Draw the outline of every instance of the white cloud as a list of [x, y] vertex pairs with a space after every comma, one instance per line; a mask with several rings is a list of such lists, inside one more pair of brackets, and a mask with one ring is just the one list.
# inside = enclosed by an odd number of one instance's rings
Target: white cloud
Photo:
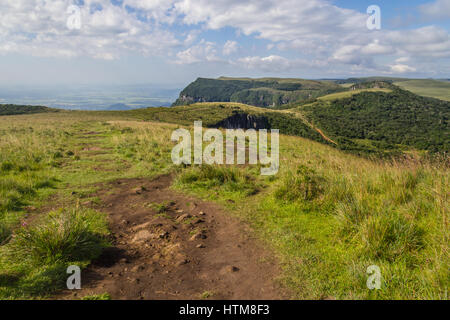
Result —
[[228, 40], [224, 45], [223, 50], [223, 54], [227, 56], [232, 54], [236, 52], [237, 52], [238, 48], [238, 43], [235, 41]]
[[[233, 56], [234, 62], [252, 69], [267, 70], [287, 70], [306, 67], [331, 69], [337, 66], [347, 70], [391, 72], [410, 72], [414, 69], [435, 72], [444, 70], [450, 58], [450, 36], [448, 31], [435, 25], [414, 29], [369, 31], [366, 26], [367, 14], [358, 11], [340, 8], [331, 1], [319, 0], [126, 0], [120, 5], [113, 5], [110, 0], [85, 0], [81, 10], [82, 26], [80, 30], [69, 30], [66, 25], [68, 15], [66, 11], [74, 0], [0, 0], [0, 54], [19, 52], [26, 55], [75, 57], [85, 56], [108, 60], [131, 54], [149, 56], [158, 55], [170, 58], [176, 55], [176, 63], [183, 64], [224, 61], [227, 56]], [[228, 40], [221, 49], [213, 42], [201, 41], [195, 44], [202, 31], [217, 30], [225, 27], [233, 27], [236, 33], [264, 40], [265, 51], [257, 53], [246, 52], [245, 45], [238, 42], [240, 38]], [[437, 0], [419, 7], [420, 12], [427, 17], [441, 18], [450, 17], [450, 0]], [[394, 60], [408, 56], [408, 63]], [[102, 10], [91, 10], [95, 7]], [[295, 57], [289, 59], [282, 56]]]
[[407, 65], [403, 64], [394, 64], [396, 65], [391, 65], [390, 68], [393, 73], [403, 73], [412, 72], [416, 71], [416, 69]]
[[423, 16], [427, 19], [441, 19], [450, 18], [450, 0], [437, 0], [433, 2], [425, 4], [420, 6], [419, 9]]
[[240, 58], [235, 62], [233, 64], [243, 67], [247, 69], [260, 70], [270, 72], [283, 72], [287, 71], [308, 65], [312, 66], [313, 63], [305, 61], [301, 59], [296, 59], [290, 60], [284, 57], [276, 55], [270, 55], [265, 57], [255, 56], [251, 56]]
[[190, 64], [197, 63], [205, 61], [210, 62], [217, 62], [221, 61], [217, 54], [216, 44], [215, 43], [202, 40], [200, 43], [176, 54], [177, 60], [176, 58], [175, 63], [180, 64]]
[[[67, 20], [71, 14], [66, 11], [73, 1], [67, 0], [2, 0], [0, 7], [0, 53], [18, 52], [36, 56], [88, 56], [101, 59], [114, 59], [126, 53], [134, 52], [143, 55], [158, 54], [169, 48], [177, 46], [179, 42], [172, 33], [159, 27], [157, 24], [145, 23], [136, 18], [133, 13], [129, 13], [122, 7], [112, 5], [109, 0], [85, 0], [84, 5], [80, 7], [81, 17], [81, 28], [77, 30], [70, 30], [67, 26]], [[92, 10], [94, 5], [102, 10]]]

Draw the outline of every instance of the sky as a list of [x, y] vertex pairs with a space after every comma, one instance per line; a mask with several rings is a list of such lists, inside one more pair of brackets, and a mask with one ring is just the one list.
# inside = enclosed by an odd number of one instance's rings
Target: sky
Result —
[[[0, 0], [0, 86], [12, 85], [133, 84], [148, 83], [181, 86], [200, 77], [238, 76], [261, 77], [269, 76], [319, 79], [378, 75], [383, 76], [425, 78], [450, 78], [450, 0], [334, 0], [69, 0]], [[371, 4], [380, 8], [380, 24], [378, 29], [373, 11], [367, 12]]]

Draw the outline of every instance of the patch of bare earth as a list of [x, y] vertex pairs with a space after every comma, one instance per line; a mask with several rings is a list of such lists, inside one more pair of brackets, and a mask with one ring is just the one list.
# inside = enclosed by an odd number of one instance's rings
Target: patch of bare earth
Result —
[[240, 221], [232, 217], [215, 204], [198, 200], [173, 191], [169, 188], [172, 181], [172, 176], [163, 176], [153, 181], [142, 179], [123, 179], [106, 186], [97, 194], [102, 200], [103, 206], [97, 209], [107, 212], [113, 237], [113, 247], [106, 250], [103, 255], [82, 272], [82, 290], [74, 292], [65, 292], [58, 298], [69, 299], [108, 292], [113, 299], [197, 299], [209, 297], [215, 299], [281, 299], [287, 297], [274, 279], [278, 276], [279, 270], [274, 260], [250, 235], [248, 228]]

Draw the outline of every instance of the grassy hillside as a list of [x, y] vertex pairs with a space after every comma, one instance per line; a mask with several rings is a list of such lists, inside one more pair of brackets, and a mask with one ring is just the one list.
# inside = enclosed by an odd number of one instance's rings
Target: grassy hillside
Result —
[[331, 101], [346, 98], [351, 97], [356, 94], [359, 94], [363, 92], [384, 92], [388, 93], [393, 91], [391, 89], [383, 88], [370, 88], [368, 89], [359, 89], [348, 91], [341, 92], [327, 95], [317, 98], [318, 100], [325, 101]]
[[248, 104], [261, 107], [274, 107], [321, 96], [327, 94], [344, 90], [341, 87], [331, 82], [296, 79], [289, 79], [267, 78], [258, 79], [238, 78], [222, 78], [216, 79], [211, 79], [199, 78], [184, 89], [180, 94], [179, 98], [173, 105], [184, 105], [199, 102], [235, 102]]
[[[448, 152], [450, 148], [449, 130], [450, 104], [445, 101], [418, 96], [410, 92], [396, 88], [391, 92], [378, 91], [372, 92], [366, 91], [346, 97], [350, 93], [343, 93], [336, 96], [323, 97], [316, 102], [299, 107], [298, 111], [304, 115], [311, 123], [337, 142], [342, 149], [348, 149], [357, 152], [365, 152], [371, 149], [389, 149], [394, 150], [403, 146], [413, 147], [420, 150], [428, 150], [432, 152]], [[341, 99], [334, 99], [340, 95]]]
[[49, 108], [42, 106], [17, 105], [7, 104], [0, 104], [0, 116], [7, 115], [29, 114], [41, 113], [46, 112], [56, 112], [59, 110]]
[[[104, 213], [91, 209], [101, 204], [95, 194], [104, 182], [122, 178], [143, 177], [150, 178], [170, 172], [177, 176], [174, 188], [221, 204], [232, 214], [248, 222], [255, 237], [260, 239], [282, 266], [282, 284], [291, 290], [294, 298], [321, 299], [329, 297], [340, 299], [448, 299], [449, 272], [448, 185], [449, 181], [448, 158], [437, 159], [433, 162], [417, 157], [401, 161], [371, 161], [307, 139], [282, 135], [280, 139], [280, 172], [274, 177], [259, 176], [259, 166], [197, 166], [175, 167], [170, 160], [172, 131], [180, 125], [132, 120], [138, 112], [64, 112], [0, 117], [0, 299], [44, 298], [65, 287], [67, 264], [86, 266], [107, 244], [109, 238]], [[382, 288], [373, 292], [366, 287], [367, 269], [372, 264], [381, 268]], [[168, 113], [164, 110], [154, 111], [159, 117], [185, 117], [189, 113], [179, 114], [183, 108], [175, 108], [179, 113]], [[364, 93], [372, 96], [384, 93]]]
[[406, 90], [408, 90], [416, 94], [427, 97], [431, 97], [443, 100], [450, 101], [450, 82], [441, 81], [429, 79], [423, 79], [419, 80], [410, 80], [393, 83]]

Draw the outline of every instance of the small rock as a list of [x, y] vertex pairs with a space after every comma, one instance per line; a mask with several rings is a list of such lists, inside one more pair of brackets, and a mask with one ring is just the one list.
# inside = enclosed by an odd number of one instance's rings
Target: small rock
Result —
[[199, 215], [203, 216], [206, 215], [202, 210], [201, 212], [200, 210]]
[[192, 204], [191, 202], [189, 206], [191, 210], [195, 209], [197, 206], [197, 205], [194, 201]]
[[237, 267], [230, 265], [223, 267], [220, 272], [221, 274], [237, 272], [239, 271], [239, 267], [238, 269]]
[[138, 266], [134, 266], [131, 270], [131, 272], [138, 272], [143, 270], [146, 268], [142, 265], [136, 265]]
[[146, 228], [149, 227], [150, 223], [151, 224], [150, 222], [145, 222], [147, 223], [140, 224], [132, 227], [133, 232], [134, 231], [138, 231]]
[[141, 193], [147, 191], [147, 189], [143, 186], [142, 186], [134, 189], [133, 188], [133, 192], [137, 194], [143, 194]]
[[159, 261], [161, 258], [161, 254], [157, 253], [154, 255], [153, 255], [152, 259], [155, 261]]
[[179, 216], [176, 220], [177, 223], [178, 221], [178, 223], [183, 221], [183, 220], [187, 219], [191, 217], [191, 215], [187, 214], [183, 214]]
[[198, 239], [205, 239], [208, 237], [203, 233], [200, 232], [195, 234], [190, 238], [190, 241], [194, 241]]
[[137, 233], [136, 234], [132, 241], [133, 242], [143, 242], [152, 238], [154, 238], [154, 235], [148, 231], [146, 230], [142, 230]]
[[159, 234], [159, 238], [163, 239], [168, 238], [169, 234], [169, 232], [165, 231], [164, 231]]
[[185, 259], [180, 259], [176, 264], [176, 266], [182, 266], [180, 265], [188, 264], [190, 261], [189, 260], [184, 258]]
[[202, 244], [199, 244], [195, 247], [200, 248], [204, 248], [206, 247]]
[[123, 258], [118, 261], [121, 263], [129, 263], [129, 262], [127, 258]]

